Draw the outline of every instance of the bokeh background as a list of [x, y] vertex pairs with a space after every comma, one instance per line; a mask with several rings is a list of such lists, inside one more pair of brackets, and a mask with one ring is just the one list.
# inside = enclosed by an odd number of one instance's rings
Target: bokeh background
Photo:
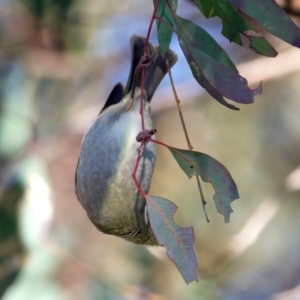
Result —
[[[191, 1], [180, 1], [178, 13], [204, 27], [228, 52], [243, 76], [247, 78], [251, 87], [256, 87], [263, 79], [263, 95], [256, 97], [254, 105], [242, 106], [239, 112], [229, 110], [210, 98], [195, 81], [174, 36], [170, 47], [179, 54], [179, 60], [172, 72], [194, 150], [205, 152], [222, 162], [231, 173], [239, 188], [240, 199], [233, 202], [233, 212], [230, 224], [224, 224], [222, 216], [217, 214], [211, 198], [213, 188], [203, 183], [210, 223], [206, 222], [195, 180], [188, 180], [167, 149], [159, 148], [150, 194], [173, 200], [179, 208], [174, 219], [182, 226], [194, 226], [196, 238], [196, 249], [199, 259], [199, 281], [186, 285], [175, 266], [168, 258], [163, 249], [140, 246], [98, 232], [89, 221], [74, 192], [74, 176], [82, 136], [91, 121], [96, 117], [112, 87], [118, 80], [125, 84], [130, 62], [129, 38], [132, 34], [146, 35], [152, 11], [152, 1], [126, 0], [122, 1], [68, 0], [0, 0], [0, 298], [5, 300], [126, 299], [142, 300], [185, 299], [263, 299], [300, 299], [300, 233], [300, 51], [266, 33], [266, 37], [279, 52], [278, 58], [265, 58], [230, 43], [220, 35], [221, 22], [217, 19], [206, 20]], [[164, 79], [153, 101], [153, 117], [158, 139], [179, 148], [187, 148], [168, 79]], [[299, 26], [300, 1], [283, 1], [279, 3], [284, 6]], [[151, 35], [151, 42], [158, 44], [155, 27]]]

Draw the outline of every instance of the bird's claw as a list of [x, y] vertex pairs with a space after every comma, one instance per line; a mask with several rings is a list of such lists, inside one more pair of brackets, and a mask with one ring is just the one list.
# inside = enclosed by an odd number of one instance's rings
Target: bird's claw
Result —
[[136, 141], [139, 142], [145, 141], [146, 140], [150, 138], [151, 138], [151, 136], [155, 134], [158, 131], [155, 129], [145, 129], [147, 130], [142, 130], [141, 133], [140, 131], [136, 137]]
[[135, 71], [135, 75], [137, 75], [144, 69], [148, 69], [150, 67], [152, 60], [150, 56], [146, 54], [142, 56], [137, 66], [136, 67]]

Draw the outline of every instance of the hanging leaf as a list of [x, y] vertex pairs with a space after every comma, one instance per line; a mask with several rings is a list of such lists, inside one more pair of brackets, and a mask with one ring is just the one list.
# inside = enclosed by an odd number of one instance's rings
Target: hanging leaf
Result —
[[[171, 40], [173, 32], [172, 28], [174, 27], [174, 19], [173, 14], [174, 12], [175, 15], [177, 8], [178, 0], [167, 0], [170, 5], [173, 11], [173, 13], [172, 12], [166, 1], [153, 0], [154, 5], [155, 5], [157, 1], [159, 1], [158, 8], [157, 6], [156, 16], [164, 21], [162, 22], [161, 21], [157, 19], [156, 22], [158, 34], [158, 37], [159, 45], [163, 53], [164, 53], [168, 50]], [[167, 24], [163, 23], [164, 22], [168, 23]]]
[[224, 105], [235, 110], [237, 108], [231, 105], [230, 105], [224, 100], [223, 96], [239, 103], [249, 104], [254, 102], [254, 96], [262, 93], [262, 88], [260, 84], [256, 89], [251, 90], [247, 85], [247, 80], [227, 67], [221, 64], [206, 54], [185, 41], [179, 37], [179, 42], [195, 78], [212, 96], [217, 95], [214, 98]]
[[213, 187], [215, 191], [213, 198], [218, 213], [223, 214], [225, 222], [229, 222], [230, 218], [230, 213], [233, 212], [230, 205], [231, 202], [239, 198], [237, 187], [235, 183], [227, 169], [219, 162], [210, 156], [206, 154], [200, 152], [185, 150], [169, 147], [169, 149], [178, 163], [182, 170], [186, 173], [189, 178], [196, 174], [199, 175], [204, 182], [209, 182]]
[[235, 110], [239, 110], [239, 108], [235, 107], [236, 106], [230, 104], [224, 99], [223, 95], [216, 90], [209, 82], [205, 77], [199, 68], [196, 68], [192, 66], [197, 66], [197, 64], [183, 40], [179, 38], [179, 43], [188, 62], [190, 66], [193, 75], [197, 82], [214, 98], [221, 104], [231, 109]]
[[269, 32], [290, 44], [296, 47], [300, 48], [300, 30], [284, 11], [280, 7], [274, 0], [228, 0], [229, 3], [246, 14], [252, 18]]
[[195, 240], [193, 227], [183, 228], [177, 225], [173, 220], [173, 216], [177, 209], [176, 205], [170, 201], [159, 197], [150, 196], [147, 202], [147, 205], [151, 227], [159, 243], [165, 246], [168, 255], [173, 261], [182, 275], [186, 283], [189, 283], [193, 281], [198, 281], [197, 274], [198, 259], [194, 249]]
[[222, 34], [230, 41], [249, 49], [259, 54], [270, 57], [275, 57], [277, 54], [276, 50], [268, 43], [262, 35], [258, 32], [239, 14], [236, 9], [231, 6], [226, 0], [196, 0], [195, 2], [205, 16], [205, 17], [209, 18], [217, 16], [221, 18], [223, 26], [222, 30]]
[[232, 62], [227, 54], [211, 36], [202, 28], [190, 21], [180, 17], [177, 15], [175, 19], [175, 23], [178, 35], [187, 43], [194, 46], [220, 63], [229, 68], [234, 72], [239, 73], [235, 66], [233, 62]]
[[217, 16], [213, 2], [213, 0], [195, 0], [196, 5], [198, 6], [203, 14], [206, 18], [210, 18], [216, 16]]

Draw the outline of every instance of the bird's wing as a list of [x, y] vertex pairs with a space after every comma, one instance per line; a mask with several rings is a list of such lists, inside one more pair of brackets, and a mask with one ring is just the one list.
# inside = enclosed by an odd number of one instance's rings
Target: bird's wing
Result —
[[[174, 66], [177, 61], [178, 57], [175, 52], [169, 49], [166, 52], [164, 56], [159, 47], [156, 47], [151, 56], [151, 63], [150, 67], [146, 71], [144, 85], [144, 89], [146, 93], [147, 97], [147, 101], [150, 102], [156, 90], [160, 83], [168, 72], [167, 61], [170, 69]], [[137, 87], [139, 82], [137, 81]]]
[[[148, 68], [145, 73], [144, 82], [144, 91], [146, 92], [147, 100], [149, 103], [153, 96], [155, 91], [162, 80], [167, 73], [168, 69], [166, 61], [168, 61], [169, 67], [171, 69], [177, 61], [177, 57], [176, 53], [169, 49], [164, 56], [159, 47], [154, 47], [149, 41], [147, 44], [147, 50], [146, 54], [151, 57], [151, 62]], [[124, 92], [124, 96], [128, 94], [133, 88], [137, 87], [141, 88], [141, 80], [142, 72], [136, 73], [136, 69], [139, 65], [140, 61], [144, 54], [144, 48], [146, 43], [146, 39], [137, 35], [133, 35], [130, 40], [131, 50], [131, 67], [127, 83]]]
[[124, 91], [124, 87], [123, 86], [120, 82], [116, 84], [112, 90], [105, 103], [99, 114], [100, 115], [104, 110], [110, 106], [118, 103], [122, 100]]

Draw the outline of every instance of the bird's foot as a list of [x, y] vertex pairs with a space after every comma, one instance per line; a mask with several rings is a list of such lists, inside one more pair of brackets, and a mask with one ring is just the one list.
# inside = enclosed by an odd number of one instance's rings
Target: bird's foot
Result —
[[146, 54], [142, 56], [138, 64], [135, 69], [134, 74], [133, 86], [132, 88], [130, 97], [131, 97], [133, 100], [135, 91], [136, 83], [138, 76], [143, 69], [147, 70], [150, 66], [152, 61], [152, 58], [148, 55]]
[[139, 142], [145, 141], [149, 139], [153, 135], [158, 131], [155, 129], [145, 129], [147, 130], [142, 130], [141, 133], [140, 131], [136, 137], [136, 141]]
[[147, 69], [146, 70], [150, 67], [152, 60], [150, 56], [146, 54], [142, 56], [137, 66], [136, 65], [135, 73], [136, 77], [143, 69]]

